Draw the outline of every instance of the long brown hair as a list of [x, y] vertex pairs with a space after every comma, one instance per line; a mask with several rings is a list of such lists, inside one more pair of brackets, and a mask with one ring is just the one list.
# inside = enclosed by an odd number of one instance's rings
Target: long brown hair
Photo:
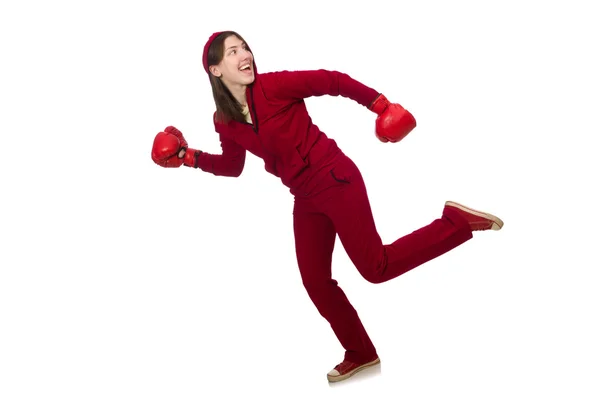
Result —
[[[227, 123], [232, 120], [242, 122], [246, 122], [245, 117], [242, 112], [242, 106], [234, 97], [220, 78], [215, 76], [209, 72], [209, 77], [215, 103], [217, 110], [216, 115], [217, 121]], [[224, 31], [216, 37], [209, 47], [207, 55], [208, 66], [216, 65], [220, 63], [224, 56], [224, 43], [227, 38], [233, 35], [237, 37], [241, 41], [245, 42], [241, 35], [234, 31]], [[247, 47], [248, 51], [252, 52], [248, 45]]]

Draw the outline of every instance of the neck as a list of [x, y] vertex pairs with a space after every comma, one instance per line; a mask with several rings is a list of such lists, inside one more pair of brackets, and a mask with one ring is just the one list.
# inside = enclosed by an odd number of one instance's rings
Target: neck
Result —
[[235, 84], [237, 85], [228, 86], [228, 88], [232, 94], [235, 99], [242, 105], [246, 105], [246, 97], [245, 95], [247, 86], [242, 84], [243, 85], [239, 85]]

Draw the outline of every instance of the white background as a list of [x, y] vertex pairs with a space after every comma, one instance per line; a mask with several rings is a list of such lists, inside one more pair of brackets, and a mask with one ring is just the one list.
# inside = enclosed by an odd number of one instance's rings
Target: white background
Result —
[[[0, 259], [0, 396], [223, 396], [227, 395], [296, 396], [364, 396], [367, 392], [382, 396], [598, 396], [600, 392], [598, 241], [598, 112], [599, 98], [598, 23], [591, 2], [368, 1], [359, 3], [308, 1], [294, 3], [254, 1], [190, 2], [173, 1], [3, 2], [0, 11], [1, 224]], [[149, 157], [154, 134], [172, 124], [183, 131], [191, 147], [219, 154], [220, 147], [211, 119], [214, 108], [208, 79], [201, 66], [202, 46], [213, 31], [235, 29], [251, 44], [259, 71], [327, 68], [342, 71], [409, 108], [419, 122], [416, 130], [400, 144], [382, 144], [373, 135], [375, 115], [349, 99], [332, 97], [309, 98], [306, 102], [315, 123], [339, 144], [363, 171], [380, 234], [387, 244], [439, 217], [445, 200], [454, 200], [499, 215], [506, 223], [502, 231], [477, 233], [470, 242], [390, 282], [374, 286], [361, 278], [337, 241], [333, 273], [357, 310], [381, 355], [382, 369], [330, 388], [324, 375], [344, 357], [341, 346], [304, 291], [296, 266], [292, 225], [292, 197], [280, 181], [265, 172], [263, 161], [249, 154], [241, 178], [216, 177], [195, 169], [160, 169]]]

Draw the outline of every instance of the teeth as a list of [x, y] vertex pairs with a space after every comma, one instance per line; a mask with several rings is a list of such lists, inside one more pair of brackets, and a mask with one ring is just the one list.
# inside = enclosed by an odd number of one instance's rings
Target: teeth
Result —
[[240, 68], [240, 70], [243, 70], [251, 68], [250, 67], [250, 65], [246, 65]]

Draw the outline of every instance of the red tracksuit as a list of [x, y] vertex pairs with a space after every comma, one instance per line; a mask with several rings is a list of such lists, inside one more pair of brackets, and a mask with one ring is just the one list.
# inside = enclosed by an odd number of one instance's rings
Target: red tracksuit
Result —
[[305, 106], [304, 97], [328, 95], [348, 97], [367, 109], [379, 93], [342, 73], [335, 71], [287, 71], [258, 74], [255, 66], [256, 79], [245, 91], [253, 123], [230, 122], [226, 125], [214, 122], [221, 141], [222, 154], [201, 153], [198, 159], [198, 168], [216, 175], [237, 177], [244, 168], [246, 150], [265, 160], [266, 171], [280, 178], [294, 196], [293, 220], [298, 264], [304, 286], [319, 312], [329, 323], [346, 352], [345, 359], [359, 363], [369, 361], [378, 355], [355, 310], [331, 275], [332, 259], [336, 232], [351, 260], [365, 279], [373, 283], [380, 283], [394, 278], [454, 248], [472, 237], [469, 225], [461, 218], [448, 211], [428, 225], [387, 245], [383, 245], [375, 226], [364, 182], [358, 168], [338, 147], [335, 141], [324, 134], [312, 121]]

